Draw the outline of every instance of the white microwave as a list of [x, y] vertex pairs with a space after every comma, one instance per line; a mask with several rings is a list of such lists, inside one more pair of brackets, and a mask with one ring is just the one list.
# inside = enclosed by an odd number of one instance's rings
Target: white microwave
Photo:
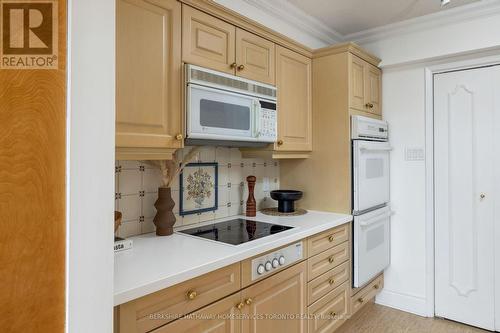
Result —
[[188, 144], [214, 144], [238, 146], [266, 145], [276, 141], [277, 135], [277, 113], [276, 88], [272, 86], [192, 65], [186, 65], [186, 139]]

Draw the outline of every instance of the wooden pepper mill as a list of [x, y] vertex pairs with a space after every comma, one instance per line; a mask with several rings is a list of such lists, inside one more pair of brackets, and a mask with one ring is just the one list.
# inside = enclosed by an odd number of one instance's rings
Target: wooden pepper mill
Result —
[[256, 215], [256, 201], [254, 195], [254, 193], [256, 178], [255, 176], [248, 176], [246, 179], [248, 183], [249, 194], [248, 197], [246, 204], [246, 216], [253, 217], [257, 216]]

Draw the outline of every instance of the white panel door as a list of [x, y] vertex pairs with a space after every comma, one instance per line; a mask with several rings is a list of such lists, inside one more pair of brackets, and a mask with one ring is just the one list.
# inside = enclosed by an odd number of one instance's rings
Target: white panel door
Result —
[[435, 315], [494, 331], [495, 324], [494, 251], [494, 138], [494, 99], [495, 91], [500, 92], [494, 85], [493, 79], [497, 69], [489, 68], [478, 69], [439, 74], [434, 77], [434, 91], [435, 183]]

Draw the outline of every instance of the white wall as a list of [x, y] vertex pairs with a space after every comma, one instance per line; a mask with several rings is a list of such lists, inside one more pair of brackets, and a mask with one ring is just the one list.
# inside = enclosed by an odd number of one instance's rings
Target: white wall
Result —
[[[390, 123], [391, 143], [394, 148], [391, 160], [391, 200], [395, 214], [392, 220], [392, 246], [391, 250], [392, 262], [385, 275], [385, 288], [377, 299], [379, 303], [422, 315], [433, 315], [433, 299], [432, 270], [433, 260], [426, 258], [427, 247], [433, 244], [433, 239], [426, 239], [426, 167], [424, 161], [410, 162], [404, 160], [404, 147], [417, 147], [424, 148], [426, 144], [425, 89], [425, 69], [438, 63], [449, 63], [500, 52], [500, 12], [445, 26], [439, 26], [423, 30], [389, 37], [361, 45], [383, 59], [383, 117]], [[479, 55], [481, 50], [490, 50]]]
[[114, 53], [115, 37], [115, 0], [89, 0], [81, 1], [73, 0], [68, 2], [68, 44], [69, 50], [68, 81], [68, 199], [67, 292], [67, 332], [112, 332], [113, 288], [113, 219], [114, 203], [113, 199], [114, 187], [114, 114], [115, 60]]

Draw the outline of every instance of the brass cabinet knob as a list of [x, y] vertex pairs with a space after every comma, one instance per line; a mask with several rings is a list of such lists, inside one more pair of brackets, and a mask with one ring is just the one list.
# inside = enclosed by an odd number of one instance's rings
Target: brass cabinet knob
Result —
[[332, 311], [332, 312], [329, 313], [330, 317], [335, 317], [336, 315], [336, 313]]
[[245, 304], [242, 302], [241, 302], [236, 305], [237, 309], [241, 310], [244, 306]]
[[234, 69], [235, 68], [237, 67], [237, 63], [235, 62], [234, 62], [230, 64], [230, 68]]
[[335, 259], [332, 255], [331, 257], [329, 257], [328, 261], [331, 263], [333, 263]]
[[280, 146], [284, 144], [283, 140], [278, 140], [277, 143], [278, 146]]
[[331, 234], [328, 238], [329, 242], [333, 242], [334, 238], [333, 234], [332, 236]]
[[187, 296], [189, 300], [194, 300], [197, 296], [197, 292], [195, 291], [191, 291], [193, 290], [189, 291], [188, 290]]
[[359, 303], [363, 303], [364, 301], [364, 300], [361, 296], [358, 300]]
[[243, 65], [239, 65], [237, 68], [238, 71], [240, 71], [244, 70], [245, 66]]
[[178, 134], [175, 136], [176, 140], [181, 141], [183, 139], [183, 135], [182, 134]]
[[333, 285], [335, 282], [336, 281], [332, 278], [330, 278], [328, 282], [329, 282], [330, 285]]
[[372, 287], [375, 289], [379, 289], [379, 285], [377, 284], [376, 284]]
[[375, 106], [371, 103], [366, 103], [365, 106], [367, 108], [372, 108]]
[[245, 302], [247, 305], [251, 305], [253, 301], [251, 298], [249, 298], [245, 300]]

